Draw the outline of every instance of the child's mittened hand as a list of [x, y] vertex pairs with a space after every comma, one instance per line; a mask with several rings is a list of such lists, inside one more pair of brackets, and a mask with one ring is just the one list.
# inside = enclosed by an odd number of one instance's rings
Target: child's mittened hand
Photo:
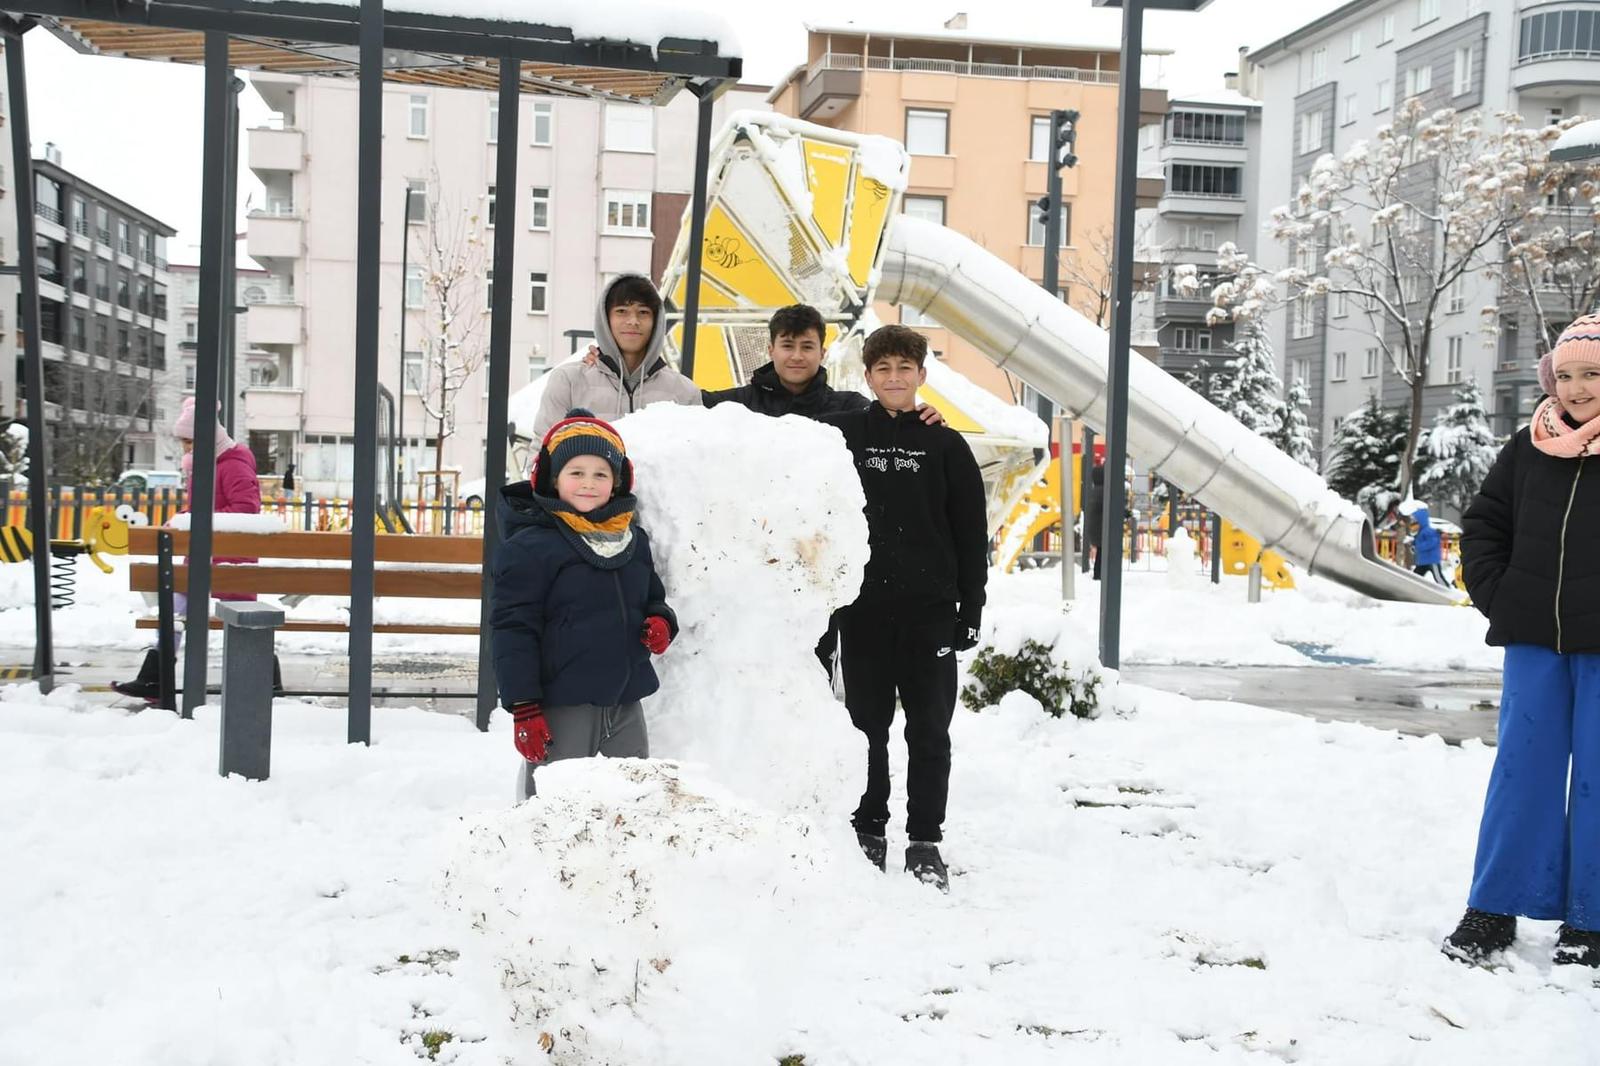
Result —
[[653, 615], [646, 618], [641, 630], [641, 642], [651, 654], [660, 655], [666, 651], [672, 640], [669, 624], [666, 619], [658, 615]]
[[538, 703], [526, 703], [512, 708], [514, 724], [513, 734], [515, 747], [527, 761], [537, 763], [545, 760], [551, 733]]

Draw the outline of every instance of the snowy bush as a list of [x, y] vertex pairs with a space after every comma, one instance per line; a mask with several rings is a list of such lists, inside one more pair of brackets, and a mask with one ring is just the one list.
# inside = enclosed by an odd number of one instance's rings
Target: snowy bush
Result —
[[26, 475], [28, 467], [27, 457], [28, 431], [21, 422], [14, 422], [0, 430], [0, 477], [21, 478]]
[[968, 707], [975, 709], [995, 705], [1010, 692], [1021, 691], [1033, 697], [1051, 715], [1059, 718], [1069, 711], [1078, 718], [1098, 717], [1101, 676], [1095, 668], [1077, 674], [1067, 662], [1058, 660], [1052, 647], [1030, 638], [1024, 641], [1017, 653], [1009, 654], [988, 646], [981, 649], [969, 669], [971, 681], [962, 689], [962, 698]]

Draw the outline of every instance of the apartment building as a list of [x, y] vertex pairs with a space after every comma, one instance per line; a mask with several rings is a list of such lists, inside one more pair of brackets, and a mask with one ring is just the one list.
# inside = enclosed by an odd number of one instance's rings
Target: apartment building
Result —
[[[807, 26], [807, 60], [774, 89], [768, 100], [775, 111], [840, 129], [884, 135], [904, 143], [913, 160], [902, 210], [961, 232], [1030, 278], [1042, 279], [1045, 229], [1034, 204], [1046, 191], [1050, 112], [1054, 109], [1078, 110], [1077, 167], [1063, 171], [1062, 257], [1091, 277], [1104, 273], [1094, 246], [1109, 245], [1113, 221], [1119, 49], [1117, 41], [1047, 42], [994, 38], [968, 32], [957, 18], [947, 30], [916, 32], [822, 25]], [[959, 372], [1010, 402], [1022, 398], [1022, 384], [994, 366], [987, 356], [915, 310], [880, 305], [876, 310], [880, 320], [918, 326], [929, 336], [930, 348]], [[1166, 108], [1165, 92], [1148, 89], [1141, 95], [1145, 121], [1156, 121]], [[1092, 285], [1065, 283], [1063, 297], [1081, 310], [1093, 305]], [[1154, 204], [1160, 180], [1140, 180], [1143, 202]]]
[[[1260, 228], [1259, 201], [1252, 193], [1258, 183], [1261, 152], [1261, 102], [1241, 93], [1238, 74], [1229, 74], [1215, 91], [1174, 94], [1161, 121], [1141, 128], [1139, 172], [1162, 175], [1164, 190], [1156, 206], [1138, 211], [1136, 242], [1142, 248], [1141, 261], [1152, 265], [1149, 287], [1135, 297], [1134, 343], [1146, 351], [1153, 350], [1158, 364], [1180, 378], [1203, 361], [1219, 366], [1235, 336], [1233, 324], [1208, 325], [1210, 279], [1215, 276], [1218, 249], [1229, 242], [1253, 256]], [[1174, 282], [1178, 266], [1193, 265], [1203, 284], [1200, 293], [1181, 293]]]
[[[36, 256], [40, 288], [40, 319], [45, 378], [45, 416], [51, 440], [53, 469], [81, 478], [113, 476], [123, 468], [156, 465], [158, 432], [176, 412], [178, 397], [171, 391], [167, 367], [169, 274], [166, 241], [176, 233], [173, 227], [63, 168], [60, 152], [47, 145], [45, 158], [34, 159]], [[15, 299], [0, 312], [14, 312]]]
[[[1260, 211], [1265, 218], [1273, 207], [1288, 203], [1318, 157], [1327, 151], [1338, 155], [1392, 121], [1396, 104], [1416, 95], [1430, 108], [1516, 112], [1529, 125], [1557, 121], [1577, 114], [1600, 115], [1600, 0], [1354, 0], [1250, 55], [1259, 68], [1263, 98]], [[1453, 293], [1435, 320], [1431, 377], [1426, 389], [1424, 418], [1430, 420], [1462, 381], [1476, 379], [1490, 401], [1497, 431], [1508, 434], [1528, 417], [1540, 392], [1536, 377], [1536, 332], [1513, 296], [1503, 298], [1491, 278], [1472, 275]], [[1286, 377], [1303, 379], [1311, 392], [1321, 444], [1325, 445], [1340, 418], [1376, 393], [1392, 406], [1404, 403], [1410, 390], [1387, 365], [1365, 318], [1337, 298], [1313, 300], [1302, 315], [1284, 315], [1277, 332]], [[1271, 269], [1288, 266], [1289, 255], [1280, 243], [1263, 239], [1260, 258]], [[1499, 331], [1481, 329], [1480, 308], [1500, 306]]]
[[[456, 396], [441, 465], [468, 480], [481, 476], [487, 428], [487, 354], [493, 232], [501, 205], [516, 197], [515, 292], [511, 347], [513, 391], [590, 340], [600, 286], [622, 272], [660, 275], [692, 191], [697, 102], [685, 92], [662, 108], [588, 99], [524, 96], [519, 107], [517, 191], [494, 187], [499, 105], [493, 93], [385, 85], [381, 254], [380, 383], [397, 397], [407, 483], [416, 492], [418, 472], [434, 469], [439, 407], [425, 355], [438, 340], [439, 305], [427, 278], [450, 267], [465, 274], [456, 291], [467, 295], [473, 319], [456, 325], [453, 337], [478, 356]], [[307, 491], [336, 496], [349, 494], [353, 473], [353, 402], [356, 85], [342, 80], [252, 73], [251, 85], [276, 115], [268, 126], [247, 131], [247, 164], [265, 187], [265, 199], [248, 214], [246, 252], [268, 274], [248, 312], [249, 374], [242, 372], [244, 424], [264, 474], [281, 474], [291, 461]], [[716, 101], [717, 117], [742, 107], [759, 106], [767, 86], [739, 86]]]

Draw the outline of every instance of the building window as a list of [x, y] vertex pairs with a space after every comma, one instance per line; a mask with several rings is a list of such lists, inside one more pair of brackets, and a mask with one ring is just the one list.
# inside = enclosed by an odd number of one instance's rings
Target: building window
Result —
[[1460, 96], [1469, 92], [1472, 86], [1474, 49], [1470, 46], [1457, 48], [1455, 52], [1453, 96]]
[[946, 218], [946, 201], [944, 197], [930, 196], [906, 195], [902, 202], [904, 214], [944, 226]]
[[1293, 359], [1290, 365], [1291, 371], [1291, 383], [1309, 384], [1311, 376], [1311, 359], [1304, 357]]
[[1328, 48], [1324, 46], [1313, 50], [1311, 57], [1311, 87], [1319, 86], [1327, 81], [1327, 66]]
[[1408, 273], [1401, 276], [1399, 280], [1399, 290], [1401, 298], [1405, 303], [1413, 305], [1418, 302], [1420, 294], [1420, 279], [1418, 274]]
[[76, 351], [83, 352], [88, 351], [87, 326], [86, 316], [82, 313], [73, 313], [71, 327], [71, 348]]
[[1380, 25], [1379, 44], [1385, 44], [1390, 42], [1394, 39], [1395, 29], [1395, 15], [1392, 13], [1382, 15]]
[[653, 151], [654, 112], [651, 107], [638, 105], [607, 103], [605, 107], [605, 150], [614, 151], [647, 153]]
[[408, 137], [419, 139], [429, 137], [429, 97], [425, 94], [409, 94], [408, 103]]
[[1050, 153], [1049, 140], [1051, 121], [1050, 117], [1036, 115], [1031, 117], [1030, 132], [1030, 146], [1029, 161], [1048, 162]]
[[183, 370], [184, 389], [191, 392], [195, 389], [196, 385], [197, 370], [195, 361], [189, 360], [185, 360]]
[[1179, 233], [1179, 247], [1186, 249], [1209, 251], [1215, 251], [1217, 246], [1216, 231], [1197, 224], [1185, 223], [1180, 226]]
[[1440, 0], [1417, 0], [1417, 22], [1419, 26], [1438, 18], [1440, 13]]
[[407, 393], [421, 393], [424, 379], [423, 368], [423, 356], [421, 352], [413, 351], [405, 353], [403, 358], [404, 376], [404, 388]]
[[1306, 154], [1320, 150], [1323, 145], [1323, 112], [1319, 110], [1301, 115], [1300, 132], [1300, 154]]
[[1353, 59], [1359, 57], [1362, 51], [1362, 32], [1358, 29], [1351, 32], [1349, 37], [1348, 58]]
[[1374, 346], [1365, 350], [1363, 373], [1363, 378], [1377, 378], [1379, 371], [1379, 349]]
[[650, 193], [618, 190], [606, 190], [605, 195], [604, 229], [607, 233], [630, 235], [650, 235]]
[[489, 185], [486, 192], [485, 209], [485, 214], [487, 222], [487, 226], [491, 228], [495, 226], [496, 208], [496, 186]]
[[529, 312], [535, 314], [545, 314], [548, 310], [547, 298], [548, 292], [548, 274], [543, 272], [531, 272], [530, 277], [530, 299]]
[[494, 295], [494, 274], [493, 270], [487, 270], [485, 277], [485, 303], [484, 307], [485, 311], [491, 311], [493, 307]]
[[550, 216], [551, 196], [549, 187], [531, 187], [530, 220], [529, 228], [535, 230], [546, 230], [550, 228]]
[[1464, 338], [1457, 336], [1448, 338], [1447, 347], [1447, 356], [1445, 380], [1449, 384], [1457, 384], [1463, 381], [1463, 360]]
[[427, 215], [427, 184], [425, 180], [414, 180], [407, 181], [406, 219], [408, 223], [416, 223], [425, 222]]
[[116, 226], [117, 234], [117, 250], [123, 255], [131, 255], [134, 250], [130, 236], [130, 226], [127, 220], [118, 219]]
[[1238, 198], [1242, 195], [1241, 168], [1237, 167], [1174, 163], [1170, 165], [1168, 177], [1168, 193], [1179, 195], [1232, 198]]
[[1375, 113], [1387, 111], [1392, 108], [1392, 83], [1388, 80], [1380, 80], [1377, 84], [1377, 101]]
[[1334, 381], [1345, 381], [1347, 376], [1347, 353], [1343, 351], [1336, 351], [1332, 356], [1330, 379]]
[[1452, 313], [1459, 313], [1465, 309], [1464, 277], [1458, 275], [1454, 281], [1450, 284], [1447, 290], [1447, 312]]
[[532, 134], [531, 143], [535, 146], [548, 146], [552, 144], [553, 138], [553, 103], [549, 101], [535, 101], [532, 106]]
[[491, 144], [498, 143], [497, 139], [499, 122], [499, 103], [498, 96], [491, 95], [489, 99], [488, 106], [488, 121], [487, 142]]
[[1561, 107], [1547, 107], [1545, 114], [1545, 125], [1556, 125], [1562, 122], [1564, 118], [1564, 109]]
[[1245, 141], [1245, 116], [1235, 113], [1223, 114], [1187, 111], [1174, 111], [1167, 118], [1171, 139], [1178, 142], [1243, 145]]
[[948, 139], [949, 111], [907, 108], [905, 119], [905, 147], [911, 155], [948, 155]]
[[[1045, 247], [1045, 224], [1040, 215], [1038, 205], [1031, 201], [1027, 205], [1028, 228], [1027, 233], [1027, 245], [1031, 247]], [[1061, 226], [1059, 247], [1069, 247], [1071, 243], [1071, 203], [1062, 203], [1061, 208]]]
[[1358, 95], [1354, 92], [1348, 92], [1344, 98], [1343, 103], [1342, 125], [1350, 125], [1357, 121], [1358, 113]]
[[1345, 292], [1338, 292], [1333, 297], [1333, 317], [1340, 318], [1348, 317], [1349, 307], [1349, 294]]
[[421, 266], [411, 266], [407, 269], [405, 281], [405, 305], [407, 309], [422, 309], [425, 305], [425, 287], [424, 280], [425, 272]]
[[1600, 20], [1595, 19], [1591, 12], [1567, 10], [1522, 16], [1518, 53], [1519, 61], [1548, 57], [1590, 58], [1600, 50]]
[[1180, 352], [1210, 352], [1212, 348], [1212, 334], [1210, 330], [1193, 327], [1180, 326], [1174, 328], [1173, 334], [1175, 349]]
[[124, 309], [130, 308], [130, 292], [129, 279], [127, 275], [119, 271], [117, 276], [116, 303]]
[[185, 322], [185, 340], [193, 342], [197, 339], [197, 322], [191, 320]]
[[1309, 295], [1303, 295], [1295, 299], [1293, 306], [1293, 338], [1298, 339], [1304, 339], [1312, 336], [1315, 328], [1315, 317], [1314, 298]]
[[1411, 68], [1406, 71], [1405, 82], [1405, 94], [1407, 98], [1422, 94], [1431, 90], [1432, 82], [1432, 65], [1428, 64]]

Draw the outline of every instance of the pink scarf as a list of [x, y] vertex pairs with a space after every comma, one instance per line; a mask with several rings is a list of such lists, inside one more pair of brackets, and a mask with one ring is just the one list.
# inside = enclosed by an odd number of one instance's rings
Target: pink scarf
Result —
[[1530, 424], [1531, 438], [1535, 446], [1544, 453], [1559, 458], [1576, 458], [1588, 455], [1600, 455], [1600, 417], [1595, 417], [1574, 428], [1563, 418], [1563, 409], [1555, 396], [1549, 396], [1538, 405]]

